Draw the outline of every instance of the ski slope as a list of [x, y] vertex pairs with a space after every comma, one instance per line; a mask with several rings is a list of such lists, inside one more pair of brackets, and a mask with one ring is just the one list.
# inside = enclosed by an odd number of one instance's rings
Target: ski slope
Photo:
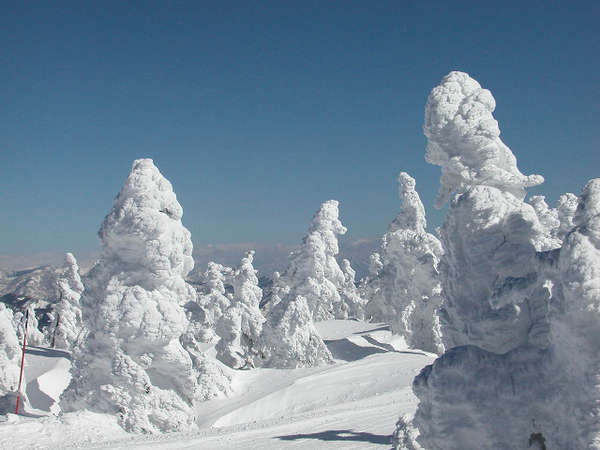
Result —
[[0, 425], [0, 448], [99, 448], [232, 449], [253, 447], [259, 449], [300, 448], [314, 449], [325, 448], [389, 448], [390, 437], [398, 416], [416, 409], [416, 400], [411, 389], [412, 380], [423, 366], [432, 362], [435, 355], [407, 348], [403, 340], [391, 334], [385, 325], [336, 320], [317, 323], [318, 330], [335, 358], [335, 363], [325, 367], [292, 370], [260, 369], [233, 372], [233, 395], [199, 404], [197, 410], [198, 431], [193, 433], [174, 433], [162, 435], [132, 435], [123, 431], [112, 416], [85, 411], [55, 416], [57, 398], [69, 381], [68, 354], [45, 349], [32, 349], [33, 354], [28, 354], [27, 392], [29, 397], [28, 414], [36, 417], [8, 415], [6, 422]]

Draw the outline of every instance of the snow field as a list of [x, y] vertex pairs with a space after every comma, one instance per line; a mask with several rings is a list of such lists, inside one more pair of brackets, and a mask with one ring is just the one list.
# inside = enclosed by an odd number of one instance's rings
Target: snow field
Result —
[[[417, 400], [410, 387], [413, 378], [423, 366], [432, 362], [434, 356], [404, 348], [402, 340], [394, 339], [385, 325], [343, 320], [332, 320], [315, 324], [329, 345], [350, 342], [356, 353], [349, 361], [336, 359], [334, 364], [322, 367], [293, 369], [261, 369], [232, 371], [232, 396], [200, 403], [196, 411], [196, 422], [200, 431], [159, 435], [131, 435], [119, 427], [116, 416], [82, 411], [38, 418], [9, 415], [6, 423], [0, 425], [0, 448], [31, 448], [197, 448], [210, 449], [254, 447], [264, 449], [291, 448], [388, 448], [397, 415], [414, 412]], [[36, 349], [39, 354], [28, 355], [30, 375], [27, 379], [27, 390], [31, 383], [38, 383], [45, 395], [55, 399], [56, 392], [68, 383], [68, 361], [64, 352]], [[41, 401], [35, 397], [31, 399], [33, 407]], [[365, 349], [375, 350], [366, 354]]]

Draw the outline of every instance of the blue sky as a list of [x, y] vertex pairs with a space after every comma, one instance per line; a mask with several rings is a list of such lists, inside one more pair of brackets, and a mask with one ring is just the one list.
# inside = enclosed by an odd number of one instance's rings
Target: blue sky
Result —
[[0, 100], [0, 254], [22, 254], [51, 251], [89, 251], [97, 248], [96, 232], [136, 158], [151, 157], [174, 186], [195, 243], [293, 243], [300, 240], [315, 209], [328, 198], [338, 199], [349, 240], [380, 236], [399, 209], [395, 176], [402, 169], [415, 177], [432, 225], [439, 225], [444, 215], [432, 207], [439, 182], [439, 169], [424, 162], [423, 112], [427, 94], [450, 69], [468, 72], [495, 95], [502, 138], [517, 156], [521, 172], [544, 174], [547, 183], [531, 192], [546, 194], [552, 203], [565, 191], [579, 192], [586, 180], [600, 176], [599, 116], [600, 94], [600, 48], [600, 2], [355, 2], [351, 1], [311, 2], [10, 2], [0, 1]]

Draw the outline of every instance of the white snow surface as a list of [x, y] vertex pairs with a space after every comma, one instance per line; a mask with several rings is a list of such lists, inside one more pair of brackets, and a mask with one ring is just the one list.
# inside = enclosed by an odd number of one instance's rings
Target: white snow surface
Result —
[[[389, 448], [396, 415], [414, 412], [416, 400], [409, 387], [413, 377], [423, 366], [432, 362], [433, 355], [406, 348], [402, 341], [392, 336], [387, 325], [344, 320], [318, 322], [316, 327], [325, 340], [342, 359], [336, 359], [334, 364], [322, 367], [293, 369], [261, 369], [233, 371], [232, 394], [227, 398], [220, 398], [197, 404], [195, 421], [199, 429], [193, 432], [175, 432], [162, 435], [143, 435], [127, 433], [120, 427], [115, 416], [84, 410], [38, 418], [9, 414], [6, 421], [0, 424], [0, 448], [111, 448], [115, 449], [146, 448], [176, 449], [187, 448], [220, 449], [256, 448], [265, 449], [295, 448], [316, 449], [324, 448], [347, 449]], [[66, 384], [68, 372], [60, 372], [63, 362], [68, 362], [68, 353], [39, 348], [37, 358], [30, 358], [31, 383], [38, 379], [41, 391], [54, 400], [57, 384]]]

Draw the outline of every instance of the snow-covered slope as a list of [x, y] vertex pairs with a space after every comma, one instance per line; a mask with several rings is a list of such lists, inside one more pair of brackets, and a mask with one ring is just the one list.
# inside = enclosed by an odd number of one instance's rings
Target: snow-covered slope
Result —
[[[395, 418], [400, 413], [414, 412], [416, 401], [410, 387], [413, 378], [423, 366], [432, 362], [434, 356], [417, 350], [406, 349], [403, 341], [392, 336], [386, 325], [336, 320], [317, 323], [318, 330], [336, 358], [334, 365], [312, 368], [290, 369], [258, 369], [246, 371], [234, 371], [231, 396], [198, 404], [195, 419], [201, 430], [194, 433], [173, 433], [157, 436], [130, 435], [121, 429], [113, 415], [82, 411], [38, 418], [8, 415], [8, 421], [0, 425], [0, 448], [133, 448], [179, 448], [227, 449], [248, 448], [272, 449], [287, 448], [388, 448]], [[63, 370], [68, 354], [35, 348], [36, 355], [28, 355], [30, 367], [27, 390], [36, 382], [48, 397], [55, 398], [57, 386], [68, 383], [68, 372]], [[41, 402], [41, 396], [31, 402]]]

